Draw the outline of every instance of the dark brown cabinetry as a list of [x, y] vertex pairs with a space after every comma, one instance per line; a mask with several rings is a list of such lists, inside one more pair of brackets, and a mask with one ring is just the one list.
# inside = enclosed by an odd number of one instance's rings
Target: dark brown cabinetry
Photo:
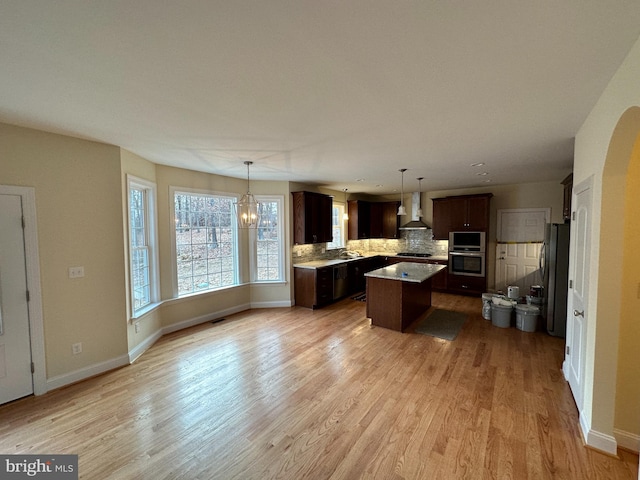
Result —
[[302, 191], [298, 192], [293, 192], [293, 208], [294, 244], [303, 244], [322, 243], [332, 241], [332, 199], [330, 196], [313, 192]]
[[570, 174], [561, 182], [564, 187], [563, 210], [563, 218], [565, 222], [571, 221], [571, 204], [572, 196], [573, 178], [573, 174]]
[[486, 277], [479, 277], [460, 275], [449, 274], [447, 281], [447, 290], [452, 293], [457, 293], [469, 295], [480, 295], [481, 293], [486, 291]]
[[[448, 268], [446, 268], [440, 272], [432, 278], [432, 290], [442, 292], [447, 291], [448, 287]], [[442, 265], [446, 265], [449, 263], [445, 260], [429, 260], [428, 263]]]
[[382, 261], [382, 257], [372, 257], [348, 262], [349, 293], [353, 294], [365, 291], [366, 287], [366, 279], [364, 274], [375, 269], [379, 268], [383, 265]]
[[396, 214], [399, 206], [399, 202], [396, 201], [392, 202], [382, 202], [382, 238], [394, 239], [399, 237], [399, 231], [400, 217]]
[[349, 218], [348, 223], [348, 240], [357, 240], [370, 238], [370, 233], [371, 205], [369, 202], [357, 200], [348, 201], [348, 214]]
[[454, 231], [489, 231], [489, 225], [490, 211], [489, 204], [492, 194], [483, 194], [445, 197], [433, 199], [433, 233], [434, 239], [441, 240], [448, 239], [449, 232]]
[[315, 269], [303, 268], [294, 268], [295, 296], [295, 301], [296, 305], [308, 308], [317, 308], [328, 304], [333, 301], [333, 267], [324, 267]]
[[394, 239], [399, 237], [399, 218], [397, 215], [397, 209], [400, 202], [371, 202], [356, 200], [348, 202], [349, 221], [348, 226], [348, 240], [355, 240], [373, 238], [383, 238]]

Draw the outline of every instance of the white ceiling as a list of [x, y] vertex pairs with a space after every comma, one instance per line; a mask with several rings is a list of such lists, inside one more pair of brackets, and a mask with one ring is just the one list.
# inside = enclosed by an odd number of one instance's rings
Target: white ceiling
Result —
[[154, 162], [235, 177], [246, 177], [245, 160], [254, 160], [250, 178], [299, 181], [352, 192], [388, 193], [400, 188], [399, 168], [406, 168], [405, 190], [417, 189], [416, 177], [424, 177], [422, 191], [501, 184], [561, 180], [571, 169], [575, 134], [640, 33], [640, 4], [639, 0], [432, 1], [386, 0], [193, 0], [189, 1], [125, 0], [1, 0], [0, 5], [0, 121], [115, 144]]

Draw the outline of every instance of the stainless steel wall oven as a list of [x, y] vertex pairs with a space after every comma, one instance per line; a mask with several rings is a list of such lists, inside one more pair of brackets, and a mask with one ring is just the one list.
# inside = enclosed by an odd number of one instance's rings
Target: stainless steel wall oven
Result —
[[485, 252], [459, 252], [449, 251], [449, 274], [459, 275], [483, 277], [485, 276]]

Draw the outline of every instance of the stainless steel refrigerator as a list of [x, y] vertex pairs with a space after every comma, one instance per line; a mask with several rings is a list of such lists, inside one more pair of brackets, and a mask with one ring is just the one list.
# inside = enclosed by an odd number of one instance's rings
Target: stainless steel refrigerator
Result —
[[567, 312], [567, 301], [569, 260], [570, 228], [569, 224], [547, 224], [546, 229], [545, 240], [543, 244], [540, 261], [543, 279], [543, 294], [545, 299], [542, 311], [542, 315], [545, 320], [547, 330], [549, 334], [564, 338], [566, 334]]

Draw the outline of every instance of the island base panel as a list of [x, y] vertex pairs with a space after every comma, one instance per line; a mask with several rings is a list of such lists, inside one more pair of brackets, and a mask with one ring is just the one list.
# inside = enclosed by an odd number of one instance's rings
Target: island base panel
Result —
[[394, 280], [388, 280], [372, 277], [367, 277], [366, 295], [367, 301], [366, 313], [372, 325], [379, 326], [402, 332], [414, 321], [427, 311], [431, 305], [431, 278], [421, 283], [406, 282]]

